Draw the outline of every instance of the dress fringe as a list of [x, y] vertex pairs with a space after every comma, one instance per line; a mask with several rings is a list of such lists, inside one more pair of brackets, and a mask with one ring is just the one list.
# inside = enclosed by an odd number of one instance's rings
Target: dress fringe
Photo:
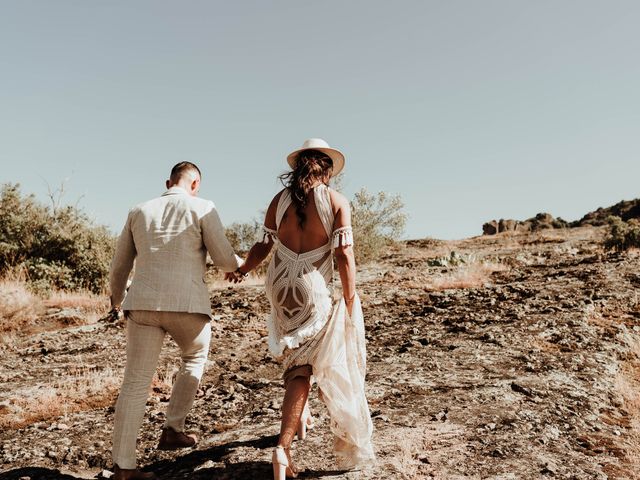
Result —
[[354, 245], [353, 234], [352, 227], [346, 226], [335, 230], [332, 235], [332, 248], [338, 248], [340, 245], [345, 246], [350, 246]]

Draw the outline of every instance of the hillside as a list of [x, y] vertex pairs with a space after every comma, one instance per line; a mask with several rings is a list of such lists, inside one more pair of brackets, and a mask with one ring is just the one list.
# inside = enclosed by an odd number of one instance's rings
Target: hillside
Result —
[[533, 232], [542, 230], [566, 228], [570, 227], [597, 226], [607, 225], [609, 218], [613, 216], [620, 217], [624, 222], [633, 219], [640, 219], [640, 199], [626, 201], [621, 201], [616, 204], [609, 207], [601, 207], [584, 215], [581, 219], [575, 221], [569, 222], [559, 217], [555, 217], [548, 213], [539, 213], [535, 216], [526, 220], [504, 219], [489, 221], [483, 224], [482, 229], [484, 235], [492, 235], [504, 232]]
[[[640, 363], [640, 254], [633, 250], [623, 254], [607, 254], [601, 249], [602, 228], [583, 227], [509, 236], [485, 236], [459, 241], [415, 240], [393, 247], [382, 259], [359, 269], [359, 290], [363, 300], [368, 342], [368, 396], [375, 428], [374, 441], [379, 463], [362, 472], [338, 472], [333, 465], [327, 415], [314, 390], [311, 402], [317, 425], [306, 441], [294, 443], [294, 454], [307, 479], [405, 479], [422, 478], [445, 479], [629, 479], [640, 478], [640, 404], [638, 400]], [[110, 467], [109, 452], [115, 394], [124, 367], [124, 331], [121, 324], [103, 322], [19, 337], [0, 346], [0, 423], [0, 479], [94, 478]], [[232, 287], [211, 285], [213, 311], [216, 318], [209, 365], [187, 427], [200, 433], [202, 440], [197, 449], [177, 454], [155, 451], [176, 361], [176, 347], [167, 340], [139, 443], [140, 463], [170, 479], [271, 479], [270, 450], [275, 444], [283, 392], [280, 369], [267, 352], [265, 321], [267, 302], [259, 285]], [[51, 387], [70, 395], [82, 387], [91, 393], [68, 409], [84, 410], [47, 419], [46, 409], [65, 400], [60, 395], [51, 399]]]

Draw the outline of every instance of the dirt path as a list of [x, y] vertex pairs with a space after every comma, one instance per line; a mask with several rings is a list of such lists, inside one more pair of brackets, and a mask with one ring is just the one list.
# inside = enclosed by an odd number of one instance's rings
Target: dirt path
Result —
[[[598, 246], [599, 231], [583, 227], [570, 232], [472, 239], [459, 242], [411, 242], [390, 252], [378, 264], [363, 269], [360, 280], [368, 337], [368, 394], [375, 430], [378, 464], [364, 471], [342, 472], [334, 470], [327, 413], [314, 394], [311, 404], [318, 424], [305, 442], [296, 442], [294, 456], [306, 471], [302, 478], [361, 479], [395, 478], [476, 479], [518, 479], [561, 478], [574, 479], [639, 478], [640, 439], [637, 374], [639, 366], [640, 314], [638, 295], [640, 256], [635, 251], [625, 255], [605, 255]], [[187, 427], [200, 432], [202, 441], [196, 450], [179, 454], [157, 452], [154, 448], [163, 422], [171, 374], [175, 366], [175, 347], [167, 341], [139, 445], [139, 461], [168, 479], [270, 479], [270, 452], [276, 440], [282, 394], [279, 366], [271, 359], [266, 346], [264, 317], [268, 306], [259, 286], [213, 291], [213, 312], [217, 315], [209, 365]], [[0, 435], [1, 478], [91, 478], [110, 465], [109, 448], [113, 413], [111, 397], [108, 406], [35, 423], [20, 430], [4, 430]], [[123, 329], [107, 323], [38, 335], [2, 352], [0, 407], [18, 395], [29, 396], [82, 366], [84, 371], [110, 373], [117, 385], [123, 366]], [[454, 265], [440, 257], [454, 249], [465, 262]], [[467, 288], [433, 290], [448, 278]]]

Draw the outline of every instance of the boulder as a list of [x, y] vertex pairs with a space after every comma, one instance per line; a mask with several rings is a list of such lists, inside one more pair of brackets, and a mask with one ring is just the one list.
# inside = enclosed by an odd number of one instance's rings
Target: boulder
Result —
[[498, 232], [502, 232], [515, 231], [516, 229], [517, 221], [512, 219], [500, 219], [498, 225]]
[[491, 221], [484, 223], [482, 227], [483, 231], [483, 235], [493, 235], [497, 233], [498, 233], [498, 222], [495, 220], [491, 220]]

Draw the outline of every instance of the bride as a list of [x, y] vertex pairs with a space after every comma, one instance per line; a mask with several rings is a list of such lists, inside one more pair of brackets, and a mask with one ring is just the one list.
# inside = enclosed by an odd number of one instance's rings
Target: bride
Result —
[[[266, 213], [263, 236], [250, 250], [244, 264], [227, 278], [237, 283], [263, 261], [275, 245], [275, 249], [266, 274], [266, 293], [271, 305], [271, 312], [267, 320], [270, 351], [283, 362], [285, 391], [279, 440], [272, 457], [274, 476], [277, 480], [298, 475], [291, 459], [290, 449], [295, 433], [301, 441], [313, 423], [307, 404], [312, 378], [318, 385], [321, 397], [329, 411], [334, 439], [334, 451], [341, 467], [350, 468], [372, 462], [375, 458], [371, 442], [372, 424], [364, 391], [366, 357], [362, 311], [355, 287], [356, 274], [349, 203], [343, 195], [328, 187], [329, 180], [344, 168], [344, 155], [320, 139], [310, 139], [286, 158], [292, 170], [280, 177], [285, 187], [272, 200]], [[342, 298], [337, 302], [332, 301], [333, 257], [334, 252], [342, 287]]]

